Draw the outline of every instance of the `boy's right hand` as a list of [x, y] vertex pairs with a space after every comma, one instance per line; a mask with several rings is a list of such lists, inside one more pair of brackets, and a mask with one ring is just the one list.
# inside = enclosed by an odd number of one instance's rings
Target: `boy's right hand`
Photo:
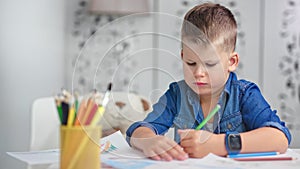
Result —
[[[144, 129], [146, 127], [141, 127], [136, 130], [133, 135], [131, 139], [131, 145], [141, 150], [148, 157], [154, 160], [161, 160], [170, 161], [174, 159], [179, 160], [184, 160], [188, 158], [188, 154], [184, 152], [183, 148], [174, 141], [166, 136], [156, 135], [152, 131], [152, 130], [148, 128]], [[151, 132], [148, 131], [150, 130]]]

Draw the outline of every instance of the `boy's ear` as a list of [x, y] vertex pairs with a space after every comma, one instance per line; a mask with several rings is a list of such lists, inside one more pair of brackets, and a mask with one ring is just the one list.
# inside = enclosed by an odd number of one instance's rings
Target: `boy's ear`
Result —
[[239, 61], [239, 56], [237, 52], [232, 52], [229, 59], [229, 65], [228, 70], [231, 72], [235, 71], [237, 68]]

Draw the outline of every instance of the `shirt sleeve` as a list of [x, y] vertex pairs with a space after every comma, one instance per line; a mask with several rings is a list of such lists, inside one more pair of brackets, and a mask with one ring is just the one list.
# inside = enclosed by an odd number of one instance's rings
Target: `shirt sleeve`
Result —
[[155, 134], [159, 134], [158, 133], [154, 126], [147, 122], [141, 121], [133, 123], [127, 130], [126, 133], [126, 140], [131, 147], [130, 140], [130, 139], [135, 129], [137, 129], [139, 127], [147, 127], [151, 129]]
[[279, 116], [276, 114], [276, 110], [272, 110], [270, 106], [262, 95], [258, 87], [258, 86], [253, 83], [250, 83], [246, 88], [246, 89], [243, 94], [241, 107], [241, 111], [243, 115], [243, 119], [246, 125], [247, 130], [251, 130], [263, 127], [272, 127], [276, 128], [280, 130], [284, 133], [288, 140], [288, 141], [290, 145], [291, 139], [291, 135], [288, 128], [286, 127], [284, 122], [280, 120]]
[[154, 131], [156, 135], [157, 134], [161, 135], [167, 132], [169, 128], [173, 125], [173, 121], [176, 113], [176, 101], [177, 87], [176, 83], [172, 83], [169, 87], [169, 88], [164, 95], [160, 97], [159, 101], [153, 106], [153, 111], [148, 114], [146, 118], [142, 121], [136, 122], [131, 125], [128, 129], [126, 133], [126, 139], [130, 146], [130, 138], [136, 128], [143, 126], [143, 127], [147, 127]]

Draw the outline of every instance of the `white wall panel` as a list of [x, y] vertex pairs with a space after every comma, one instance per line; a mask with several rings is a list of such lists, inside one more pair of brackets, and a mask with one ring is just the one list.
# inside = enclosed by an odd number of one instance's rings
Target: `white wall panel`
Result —
[[293, 137], [291, 146], [300, 148], [300, 72], [299, 68], [300, 58], [300, 0], [266, 0], [265, 9], [266, 18], [265, 19], [265, 41], [264, 48], [265, 46], [264, 61], [264, 92], [267, 98], [273, 106], [278, 112], [282, 119], [285, 121], [292, 132]]
[[[68, 18], [67, 35], [67, 65], [66, 70], [68, 77], [68, 88], [74, 90], [78, 90], [80, 94], [84, 95], [89, 93], [93, 89], [98, 89], [101, 93], [105, 91], [109, 82], [113, 82], [113, 91], [133, 92], [141, 94], [147, 97], [151, 93], [152, 85], [152, 50], [152, 39], [153, 17], [149, 14], [134, 14], [130, 15], [106, 14], [97, 14], [89, 12], [90, 1], [73, 0], [68, 2], [69, 7], [66, 14]], [[151, 10], [152, 3], [149, 4]]]
[[29, 147], [31, 118], [31, 106], [35, 98], [52, 96], [56, 92], [64, 85], [64, 71], [63, 67], [65, 58], [63, 54], [64, 48], [64, 1], [58, 0], [30, 0], [26, 1], [12, 0], [0, 0], [0, 21], [1, 25], [0, 32], [0, 78], [1, 82], [0, 89], [0, 112], [1, 116], [0, 121], [0, 169], [18, 169], [25, 168], [26, 164], [7, 155], [6, 151], [28, 151]]

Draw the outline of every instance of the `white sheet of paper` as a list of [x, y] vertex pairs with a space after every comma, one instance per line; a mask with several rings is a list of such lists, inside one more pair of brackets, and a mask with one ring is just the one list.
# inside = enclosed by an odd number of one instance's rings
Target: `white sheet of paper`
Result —
[[130, 147], [123, 136], [119, 130], [118, 132], [116, 132], [111, 135], [101, 139], [101, 143], [102, 145], [106, 143], [108, 140], [114, 147], [118, 148], [117, 149], [110, 151], [108, 152], [110, 153], [102, 153], [101, 156], [108, 156], [113, 155], [122, 158], [146, 158], [143, 154], [143, 153]]
[[125, 149], [130, 148], [123, 136], [121, 132], [119, 131], [116, 132], [108, 136], [104, 137], [100, 139], [100, 143], [103, 144], [107, 142], [107, 141], [112, 142], [110, 143], [118, 147], [118, 149]]
[[123, 169], [158, 169], [156, 168], [172, 169], [176, 168], [177, 169], [197, 169], [201, 168], [205, 169], [226, 168], [230, 169], [231, 168], [235, 168], [237, 162], [231, 159], [225, 158], [220, 157], [213, 154], [210, 154], [205, 157], [201, 159], [196, 159], [190, 158], [186, 160], [182, 161], [180, 161], [174, 160], [170, 162], [164, 161], [157, 161], [146, 158], [142, 159], [142, 158], [138, 159], [128, 158], [116, 158], [103, 156], [101, 159], [104, 163], [114, 168]]
[[58, 163], [59, 161], [59, 149], [50, 149], [48, 150], [39, 151], [23, 152], [7, 152], [7, 154], [15, 158], [25, 162], [30, 165], [43, 164], [47, 164]]

